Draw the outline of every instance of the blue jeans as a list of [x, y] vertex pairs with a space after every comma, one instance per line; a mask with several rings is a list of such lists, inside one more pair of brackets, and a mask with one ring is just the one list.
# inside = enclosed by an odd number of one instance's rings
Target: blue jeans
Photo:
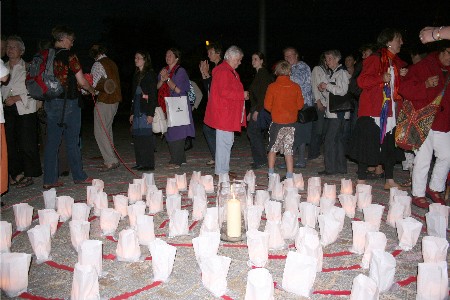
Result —
[[209, 149], [213, 160], [215, 160], [216, 148], [216, 129], [213, 128], [208, 126], [209, 125], [204, 124], [203, 127], [203, 133], [207, 143]]
[[254, 121], [251, 117], [247, 129], [247, 134], [250, 141], [251, 150], [253, 159], [253, 161], [256, 165], [267, 164], [267, 156], [265, 147], [264, 142], [264, 131], [258, 126], [258, 122]]
[[234, 132], [224, 131], [216, 129], [216, 138], [215, 173], [216, 175], [223, 174], [228, 174], [230, 169], [229, 165], [230, 161], [231, 151], [234, 141]]
[[83, 181], [88, 177], [83, 170], [79, 141], [79, 137], [81, 125], [81, 110], [76, 99], [67, 99], [64, 117], [64, 126], [57, 126], [60, 123], [64, 104], [64, 99], [57, 98], [46, 102], [44, 106], [47, 117], [47, 139], [44, 157], [44, 184], [55, 184], [58, 180], [58, 149], [63, 136], [64, 137], [70, 170], [74, 181]]

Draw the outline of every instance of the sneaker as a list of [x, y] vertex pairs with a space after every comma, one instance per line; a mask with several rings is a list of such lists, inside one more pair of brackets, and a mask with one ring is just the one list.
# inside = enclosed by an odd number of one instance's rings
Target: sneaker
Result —
[[209, 166], [215, 165], [215, 160], [212, 159], [205, 164]]

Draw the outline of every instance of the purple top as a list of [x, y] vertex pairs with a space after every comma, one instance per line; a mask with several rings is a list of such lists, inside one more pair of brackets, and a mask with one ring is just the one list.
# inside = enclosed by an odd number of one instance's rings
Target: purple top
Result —
[[[166, 134], [166, 138], [168, 142], [184, 139], [188, 136], [195, 137], [195, 129], [194, 122], [192, 116], [192, 111], [190, 108], [189, 111], [190, 125], [185, 125], [173, 127], [169, 127]], [[187, 96], [187, 91], [188, 93], [190, 87], [189, 78], [185, 69], [180, 66], [175, 72], [175, 73], [171, 79], [176, 85], [180, 89], [180, 93], [177, 93], [170, 89], [170, 97]], [[186, 99], [189, 109], [190, 107], [188, 96]], [[160, 79], [160, 74], [158, 74], [158, 82]]]

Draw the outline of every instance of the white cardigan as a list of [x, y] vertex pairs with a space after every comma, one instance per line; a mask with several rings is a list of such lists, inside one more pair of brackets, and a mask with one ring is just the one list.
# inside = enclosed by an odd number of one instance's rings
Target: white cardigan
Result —
[[[349, 80], [351, 76], [346, 70], [342, 69], [335, 71], [342, 65], [338, 65], [338, 67], [333, 71], [333, 75], [322, 82], [328, 83], [327, 84], [326, 90], [323, 92], [326, 104], [324, 103], [326, 107], [325, 114], [326, 118], [337, 118], [337, 114], [329, 112], [329, 104], [328, 106], [329, 98], [329, 92], [333, 93], [334, 95], [338, 95], [342, 96], [346, 94], [348, 90]], [[350, 118], [350, 113], [351, 112], [347, 111], [344, 116], [345, 120]], [[336, 84], [330, 84], [334, 82]]]

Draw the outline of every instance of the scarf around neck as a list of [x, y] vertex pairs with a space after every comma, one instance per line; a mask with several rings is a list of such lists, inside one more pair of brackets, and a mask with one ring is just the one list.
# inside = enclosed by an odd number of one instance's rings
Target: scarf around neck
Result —
[[[167, 83], [168, 82], [164, 82], [158, 91], [158, 103], [159, 105], [162, 109], [165, 114], [166, 112], [166, 110], [165, 97], [169, 97], [170, 95], [170, 89]], [[169, 78], [171, 78], [175, 75], [176, 71], [179, 67], [179, 64], [176, 64], [169, 73]], [[168, 70], [169, 70], [169, 66], [166, 66], [165, 69]]]
[[[390, 87], [392, 91], [393, 99], [394, 101], [401, 100], [401, 96], [398, 94], [399, 84], [399, 69], [397, 65], [393, 62], [397, 59], [397, 55], [392, 53], [386, 48], [382, 48], [381, 51], [381, 60], [380, 73], [381, 75], [389, 71], [391, 65], [393, 67], [394, 75], [394, 86], [390, 86]], [[383, 82], [382, 87], [384, 84]]]

